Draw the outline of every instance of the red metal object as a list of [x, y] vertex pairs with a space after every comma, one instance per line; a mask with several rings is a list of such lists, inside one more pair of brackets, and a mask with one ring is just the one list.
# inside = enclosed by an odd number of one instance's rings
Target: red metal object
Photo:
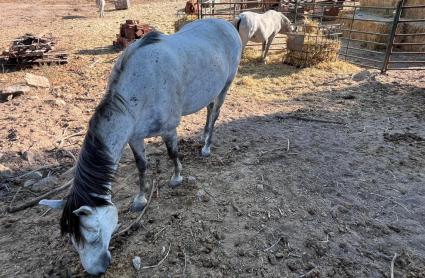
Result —
[[120, 32], [117, 36], [117, 40], [113, 42], [113, 45], [121, 46], [125, 48], [126, 47], [134, 41], [143, 37], [150, 32], [155, 30], [153, 27], [147, 24], [140, 24], [138, 20], [126, 20], [126, 22], [120, 26]]

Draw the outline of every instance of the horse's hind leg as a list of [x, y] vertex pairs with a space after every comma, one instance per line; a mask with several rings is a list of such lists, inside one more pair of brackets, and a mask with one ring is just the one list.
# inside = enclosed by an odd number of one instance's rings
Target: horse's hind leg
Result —
[[135, 197], [132, 205], [131, 210], [136, 211], [140, 211], [144, 208], [147, 203], [147, 200], [145, 194], [147, 190], [147, 186], [145, 180], [147, 164], [145, 157], [144, 138], [132, 138], [129, 143], [131, 149], [133, 153], [135, 159], [139, 174], [139, 184], [140, 190], [139, 194]]
[[228, 90], [231, 84], [230, 80], [225, 86], [222, 91], [213, 103], [212, 108], [209, 105], [208, 108], [207, 118], [206, 124], [204, 130], [204, 145], [201, 151], [202, 156], [206, 157], [210, 155], [210, 148], [212, 140], [213, 131], [215, 123], [220, 113], [220, 110], [226, 96]]
[[173, 130], [163, 135], [162, 136], [163, 140], [166, 145], [169, 156], [173, 161], [174, 165], [174, 172], [172, 177], [170, 181], [170, 185], [173, 189], [174, 188], [178, 186], [182, 183], [183, 179], [181, 175], [182, 166], [179, 159], [178, 153], [178, 149], [177, 134], [176, 129], [173, 129]]
[[211, 120], [210, 121], [212, 110], [213, 112], [214, 102], [211, 102], [207, 107], [207, 114], [206, 123], [205, 125], [203, 134], [201, 139], [203, 143], [207, 137], [207, 136], [209, 132], [209, 124]]
[[274, 33], [273, 35], [271, 35], [268, 39], [265, 49], [264, 53], [263, 62], [266, 63], [266, 55], [267, 55], [272, 42], [273, 42], [275, 35]]
[[264, 55], [267, 42], [268, 41], [263, 41], [265, 42], [262, 42], [261, 59], [263, 62], [265, 59], [265, 55]]

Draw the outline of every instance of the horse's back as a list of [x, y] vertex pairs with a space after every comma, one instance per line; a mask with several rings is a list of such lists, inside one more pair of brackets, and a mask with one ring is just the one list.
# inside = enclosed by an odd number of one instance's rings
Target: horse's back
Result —
[[241, 55], [242, 47], [240, 37], [232, 24], [223, 20], [213, 19], [201, 20], [188, 24], [177, 33], [171, 35], [155, 34], [130, 45], [114, 67], [115, 77], [111, 77], [110, 85], [115, 87], [116, 91], [129, 101], [133, 115], [143, 124], [138, 130], [145, 136], [151, 136], [159, 133], [163, 130], [172, 128], [178, 125], [181, 116], [196, 112], [212, 102], [233, 79], [236, 74]]
[[239, 16], [240, 20], [239, 31], [240, 35], [246, 39], [244, 40], [250, 40], [256, 42], [262, 42], [270, 37], [269, 36], [276, 32], [279, 25], [280, 19], [279, 13], [273, 10], [270, 10], [262, 14], [257, 13], [249, 11], [241, 13]]

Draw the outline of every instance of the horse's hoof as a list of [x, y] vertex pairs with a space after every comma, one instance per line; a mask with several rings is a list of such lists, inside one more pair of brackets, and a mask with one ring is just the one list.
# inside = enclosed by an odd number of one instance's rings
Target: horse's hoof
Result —
[[211, 148], [207, 147], [204, 146], [201, 151], [201, 155], [204, 157], [206, 157], [210, 156], [210, 149]]
[[135, 198], [130, 208], [130, 211], [134, 212], [138, 212], [142, 211], [145, 207], [147, 203], [147, 199], [143, 196], [139, 196]]
[[181, 176], [177, 176], [176, 178], [174, 175], [170, 181], [170, 187], [174, 189], [175, 188], [181, 185], [183, 180], [183, 177]]

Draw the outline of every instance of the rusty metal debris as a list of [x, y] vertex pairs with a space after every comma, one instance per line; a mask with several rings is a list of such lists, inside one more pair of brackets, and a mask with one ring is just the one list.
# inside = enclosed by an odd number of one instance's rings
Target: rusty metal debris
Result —
[[198, 0], [190, 0], [186, 2], [186, 5], [184, 10], [186, 15], [197, 15], [199, 12], [199, 5]]
[[126, 20], [126, 22], [120, 26], [120, 32], [117, 36], [117, 40], [113, 42], [114, 47], [115, 46], [119, 46], [126, 47], [134, 41], [134, 40], [139, 39], [143, 37], [150, 32], [154, 31], [156, 29], [155, 28], [149, 25], [145, 24], [140, 24], [138, 20]]
[[16, 38], [11, 44], [8, 50], [5, 50], [0, 56], [0, 64], [7, 66], [27, 65], [36, 64], [63, 64], [68, 62], [68, 54], [65, 52], [55, 50], [57, 39], [52, 37], [42, 36], [36, 36], [32, 34], [25, 34], [24, 36]]

